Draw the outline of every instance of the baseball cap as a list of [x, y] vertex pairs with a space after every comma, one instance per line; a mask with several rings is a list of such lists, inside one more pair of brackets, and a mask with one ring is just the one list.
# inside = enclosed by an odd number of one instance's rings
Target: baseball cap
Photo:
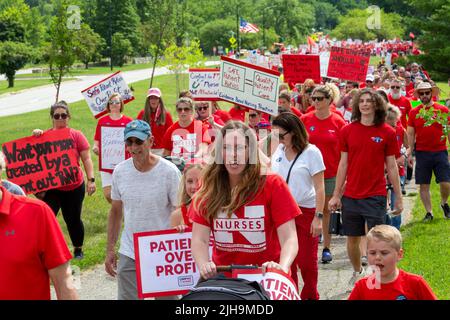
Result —
[[148, 91], [147, 97], [151, 96], [155, 96], [159, 98], [160, 98], [162, 94], [161, 93], [160, 89], [158, 88], [150, 88]]
[[372, 81], [373, 82], [375, 78], [374, 75], [370, 74], [366, 76], [366, 81]]
[[134, 137], [144, 141], [144, 140], [148, 139], [151, 135], [151, 129], [148, 123], [144, 121], [140, 120], [133, 120], [126, 125], [124, 132], [124, 140], [126, 140], [131, 137]]

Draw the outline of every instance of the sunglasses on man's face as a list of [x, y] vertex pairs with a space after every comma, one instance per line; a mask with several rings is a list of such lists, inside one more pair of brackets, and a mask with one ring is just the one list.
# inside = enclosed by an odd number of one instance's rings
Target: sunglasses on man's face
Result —
[[420, 95], [418, 96], [421, 96], [430, 95], [431, 93], [431, 91], [425, 91], [417, 93]]
[[394, 89], [401, 89], [401, 87], [399, 86], [392, 86], [389, 88]]
[[186, 113], [191, 111], [191, 108], [185, 107], [187, 108], [178, 108], [176, 109], [178, 113], [179, 112], [184, 112], [182, 111], [186, 112]]
[[135, 138], [137, 139], [126, 139], [125, 142], [126, 146], [132, 146], [133, 142], [134, 143], [139, 146], [143, 144], [144, 142], [145, 141]]
[[324, 100], [326, 98], [324, 97], [311, 97], [311, 100], [314, 101], [319, 101], [320, 102]]
[[53, 116], [54, 119], [56, 120], [60, 120], [60, 119], [64, 120], [68, 118], [68, 114], [66, 113], [55, 113]]
[[203, 107], [196, 107], [196, 110], [199, 111], [205, 111], [210, 107], [206, 106], [201, 106]]
[[367, 80], [366, 79], [366, 83], [373, 83], [373, 81]]
[[257, 114], [249, 114], [250, 119], [251, 118], [254, 118], [258, 116]]

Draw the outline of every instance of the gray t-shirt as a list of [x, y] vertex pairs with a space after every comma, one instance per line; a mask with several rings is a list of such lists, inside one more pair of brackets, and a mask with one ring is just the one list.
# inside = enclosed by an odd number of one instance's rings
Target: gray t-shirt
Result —
[[180, 172], [174, 164], [162, 158], [160, 158], [157, 164], [149, 171], [145, 172], [141, 172], [136, 169], [133, 163], [133, 159], [131, 158], [117, 165], [113, 174], [112, 191], [111, 196], [113, 200], [118, 200], [122, 201], [124, 210], [124, 228], [121, 236], [119, 253], [135, 260], [133, 233], [170, 229], [170, 215], [177, 205], [177, 198], [179, 185], [181, 176]]

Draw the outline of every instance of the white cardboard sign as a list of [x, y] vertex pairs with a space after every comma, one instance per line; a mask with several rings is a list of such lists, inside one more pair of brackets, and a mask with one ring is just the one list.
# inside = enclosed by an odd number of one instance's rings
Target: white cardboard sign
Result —
[[101, 171], [108, 170], [114, 170], [115, 166], [121, 162], [125, 160], [125, 152], [124, 133], [125, 127], [110, 127], [102, 126], [101, 129], [101, 148], [100, 169]]
[[218, 100], [218, 93], [220, 78], [220, 69], [189, 69], [189, 90], [195, 100], [209, 101]]

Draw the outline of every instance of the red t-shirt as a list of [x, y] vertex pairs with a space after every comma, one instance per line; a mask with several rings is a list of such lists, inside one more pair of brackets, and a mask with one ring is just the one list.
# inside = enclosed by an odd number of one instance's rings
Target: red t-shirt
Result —
[[394, 99], [393, 98], [391, 94], [389, 94], [388, 97], [390, 103], [396, 106], [400, 109], [401, 113], [401, 122], [404, 128], [408, 127], [407, 126], [407, 116], [412, 108], [411, 103], [409, 99], [403, 96], [396, 100]]
[[326, 169], [324, 175], [326, 179], [331, 178], [336, 176], [338, 166], [340, 159], [339, 137], [339, 133], [342, 127], [346, 126], [346, 122], [337, 114], [333, 113], [327, 118], [323, 120], [318, 119], [313, 111], [302, 116], [301, 120], [304, 124], [309, 136], [309, 142], [317, 146], [322, 154]]
[[247, 110], [245, 109], [243, 110], [239, 109], [239, 110], [233, 107], [228, 112], [232, 120], [240, 121], [245, 122], [245, 112], [247, 112]]
[[[163, 143], [163, 139], [165, 134], [169, 128], [173, 125], [173, 121], [171, 115], [167, 110], [166, 113], [166, 120], [165, 125], [158, 125], [155, 120], [156, 113], [154, 112], [151, 113], [150, 128], [151, 126], [152, 135], [154, 138], [154, 144], [152, 148], [153, 149], [162, 149], [164, 148]], [[144, 115], [144, 110], [141, 110], [137, 117], [137, 119], [142, 120]]]
[[[81, 131], [72, 128], [68, 128], [70, 136], [73, 141], [75, 146], [74, 153], [77, 159], [78, 174], [77, 179], [78, 183], [68, 186], [60, 187], [56, 190], [66, 191], [70, 191], [75, 189], [79, 187], [83, 184], [84, 180], [84, 175], [79, 163], [80, 161], [81, 155], [80, 155], [82, 151], [89, 150], [90, 146], [87, 139]], [[55, 130], [61, 130], [59, 129], [50, 129], [46, 131]]]
[[[111, 118], [109, 114], [99, 119], [96, 129], [95, 133], [94, 140], [99, 141], [99, 162], [101, 158], [101, 149], [102, 151], [101, 142], [101, 128], [104, 127], [124, 127], [130, 122], [134, 120], [130, 117], [123, 115], [120, 119], [114, 120]], [[130, 155], [129, 153], [125, 151], [125, 159], [129, 159]], [[112, 170], [104, 169], [100, 171], [102, 171], [111, 173], [114, 171]], [[124, 144], [124, 150], [125, 148], [125, 142]], [[99, 167], [100, 169], [100, 164]]]
[[341, 128], [340, 137], [340, 145], [341, 151], [348, 153], [347, 182], [344, 195], [350, 198], [361, 199], [376, 196], [386, 196], [385, 163], [386, 156], [398, 156], [398, 147], [394, 129], [388, 125], [384, 124], [377, 126], [365, 126], [358, 122], [353, 122]]
[[269, 174], [257, 195], [253, 200], [235, 211], [230, 218], [224, 213], [220, 213], [212, 222], [205, 219], [203, 213], [195, 210], [192, 204], [189, 209], [189, 215], [193, 222], [201, 224], [211, 228], [214, 239], [214, 246], [212, 260], [217, 265], [244, 264], [255, 264], [260, 265], [268, 261], [274, 261], [279, 262], [280, 256], [280, 246], [277, 234], [277, 228], [302, 213], [292, 196], [286, 183], [281, 177], [275, 174]]
[[192, 158], [198, 151], [201, 143], [211, 144], [211, 139], [208, 133], [208, 127], [203, 124], [202, 121], [194, 120], [188, 127], [184, 128], [180, 126], [178, 121], [169, 128], [164, 136], [162, 145], [164, 149], [171, 151], [171, 155], [181, 158], [188, 159]]
[[370, 277], [366, 277], [358, 281], [352, 291], [348, 299], [349, 300], [437, 300], [437, 298], [430, 287], [422, 277], [417, 275], [406, 272], [402, 270], [399, 270], [399, 275], [393, 282], [385, 284], [376, 284]]
[[303, 114], [302, 113], [301, 111], [294, 107], [291, 107], [291, 112], [297, 116], [299, 118], [301, 118]]
[[183, 221], [185, 225], [192, 228], [193, 223], [191, 221], [188, 214], [188, 208], [183, 204], [180, 208], [181, 210]]
[[216, 110], [214, 114], [215, 115], [219, 116], [221, 119], [223, 123], [227, 123], [229, 120], [233, 120], [232, 119], [228, 112], [227, 112], [223, 110]]
[[[330, 104], [330, 111], [338, 115], [343, 119], [344, 119], [343, 113], [339, 110], [338, 110], [334, 104]], [[310, 113], [315, 112], [315, 108], [313, 105], [308, 107], [305, 113], [306, 114]]]
[[48, 271], [65, 263], [72, 258], [59, 225], [52, 210], [42, 201], [12, 194], [6, 191], [4, 187], [0, 186], [3, 197], [0, 204], [0, 300], [50, 300], [50, 284]]
[[[408, 122], [408, 126], [415, 128], [416, 144], [416, 151], [429, 151], [434, 152], [443, 151], [447, 150], [446, 145], [446, 137], [443, 139], [440, 138], [443, 136], [443, 129], [441, 124], [435, 123], [428, 127], [424, 127], [425, 121], [421, 118], [416, 118], [419, 112], [424, 107], [422, 104], [417, 107], [412, 109], [409, 114]], [[436, 111], [440, 110], [444, 113], [448, 113], [449, 111], [447, 107], [434, 103], [433, 106]], [[448, 123], [450, 123], [450, 115], [448, 118]]]

